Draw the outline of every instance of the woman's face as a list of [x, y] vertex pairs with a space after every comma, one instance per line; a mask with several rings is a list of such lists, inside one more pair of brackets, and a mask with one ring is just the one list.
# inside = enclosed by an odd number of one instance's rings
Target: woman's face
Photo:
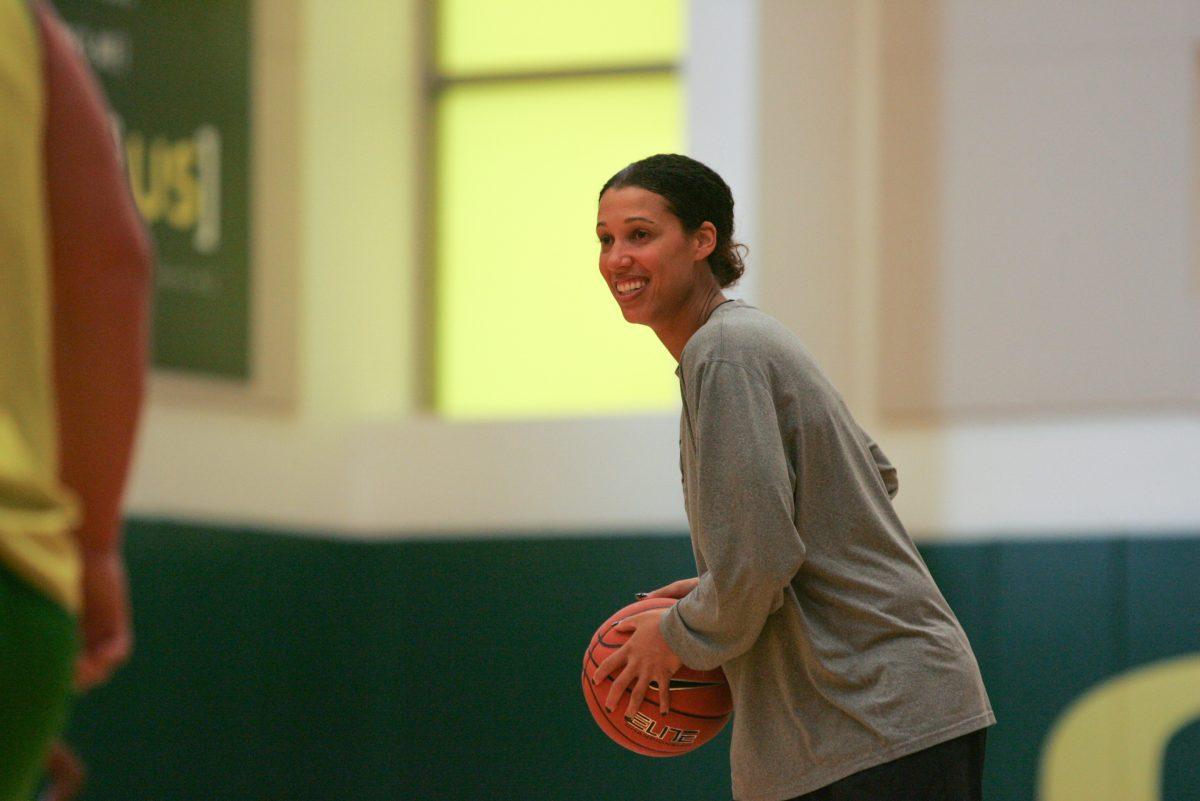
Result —
[[707, 237], [686, 234], [679, 218], [668, 209], [665, 199], [658, 194], [639, 187], [627, 186], [606, 191], [600, 199], [596, 233], [600, 242], [599, 270], [627, 321], [654, 326], [669, 323], [685, 306], [686, 301], [694, 293], [697, 276], [696, 262], [705, 258], [712, 249], [701, 242]]

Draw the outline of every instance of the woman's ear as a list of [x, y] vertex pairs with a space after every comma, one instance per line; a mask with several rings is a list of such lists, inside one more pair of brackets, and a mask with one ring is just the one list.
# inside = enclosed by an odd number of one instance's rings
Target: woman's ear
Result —
[[694, 261], [701, 261], [707, 258], [714, 250], [716, 245], [717, 233], [715, 227], [711, 222], [705, 221], [699, 226], [694, 234], [695, 250]]

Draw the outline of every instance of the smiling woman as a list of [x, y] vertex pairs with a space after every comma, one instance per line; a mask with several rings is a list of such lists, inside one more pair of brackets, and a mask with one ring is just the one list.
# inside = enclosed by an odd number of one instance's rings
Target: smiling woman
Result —
[[[679, 599], [671, 607], [636, 613], [622, 623], [630, 638], [600, 663], [591, 679], [597, 685], [614, 676], [604, 702], [610, 712], [623, 703], [632, 717], [653, 686], [664, 687], [682, 666], [695, 670], [725, 670], [735, 711], [731, 759], [734, 796], [742, 801], [977, 801], [981, 796], [985, 728], [996, 721], [966, 636], [890, 504], [898, 488], [896, 471], [874, 441], [855, 422], [840, 396], [797, 338], [770, 316], [721, 292], [743, 273], [738, 244], [733, 241], [733, 198], [717, 173], [684, 155], [657, 155], [629, 165], [601, 189], [597, 227], [600, 272], [626, 321], [649, 326], [676, 361], [682, 401], [680, 440], [684, 496], [698, 575], [663, 586], [650, 597]], [[670, 708], [669, 694], [658, 699], [662, 713]]]

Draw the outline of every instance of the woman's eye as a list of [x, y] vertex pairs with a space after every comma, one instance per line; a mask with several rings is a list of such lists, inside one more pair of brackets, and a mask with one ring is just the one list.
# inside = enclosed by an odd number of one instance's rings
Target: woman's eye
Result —
[[643, 240], [649, 238], [650, 234], [648, 233], [650, 232], [640, 229], [633, 231], [632, 238], [635, 240]]
[[602, 246], [606, 246], [612, 243], [612, 237], [608, 235], [604, 235], [599, 237], [599, 241]]

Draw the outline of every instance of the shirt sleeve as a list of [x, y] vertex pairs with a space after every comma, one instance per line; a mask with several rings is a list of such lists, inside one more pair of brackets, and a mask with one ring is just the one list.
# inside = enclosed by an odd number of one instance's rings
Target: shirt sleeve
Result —
[[702, 670], [716, 668], [748, 650], [758, 638], [768, 615], [781, 606], [784, 588], [790, 584], [804, 560], [805, 548], [794, 522], [794, 483], [770, 389], [758, 375], [736, 362], [716, 361], [704, 365], [688, 410], [696, 457], [688, 488], [690, 521], [694, 540], [706, 566], [696, 588], [665, 614], [659, 627], [668, 643], [687, 666]]

